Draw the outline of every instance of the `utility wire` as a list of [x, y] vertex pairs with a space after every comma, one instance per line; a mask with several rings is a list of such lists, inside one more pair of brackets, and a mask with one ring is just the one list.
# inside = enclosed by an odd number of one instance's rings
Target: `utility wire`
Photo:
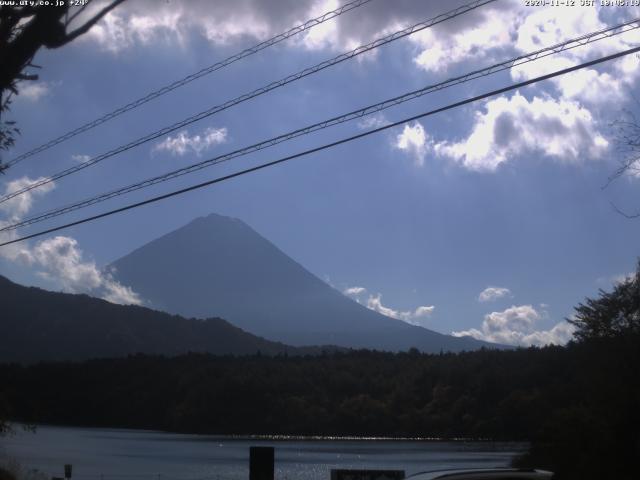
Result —
[[593, 32], [532, 52], [432, 85], [323, 121], [262, 141], [258, 143], [181, 168], [86, 199], [35, 215], [15, 223], [0, 228], [0, 232], [34, 224], [129, 193], [160, 183], [267, 148], [319, 130], [376, 113], [419, 97], [485, 76], [571, 49], [640, 28], [640, 18], [613, 27]]
[[[6, 163], [6, 167], [10, 167], [30, 157], [100, 125], [129, 111], [202, 77], [207, 75], [283, 41], [308, 30], [340, 15], [368, 3], [373, 0], [353, 0], [336, 9], [309, 20], [267, 40], [238, 53], [165, 86], [81, 126], [43, 144], [17, 157]], [[85, 8], [86, 4], [69, 19], [69, 23]]]
[[118, 154], [160, 137], [236, 105], [263, 94], [296, 81], [327, 68], [394, 41], [456, 17], [487, 4], [497, 0], [477, 0], [433, 18], [419, 23], [386, 36], [325, 61], [321, 63], [303, 70], [248, 93], [199, 113], [174, 124], [152, 133], [74, 166], [15, 191], [0, 198], [0, 204], [24, 193], [79, 171]]
[[364, 132], [272, 161], [184, 188], [105, 212], [62, 225], [51, 228], [1, 243], [0, 247], [26, 240], [92, 221], [163, 200], [263, 169], [359, 139], [401, 125], [493, 96], [501, 94], [552, 78], [638, 52], [640, 52], [640, 46], [626, 50], [554, 72], [508, 86], [457, 102]]

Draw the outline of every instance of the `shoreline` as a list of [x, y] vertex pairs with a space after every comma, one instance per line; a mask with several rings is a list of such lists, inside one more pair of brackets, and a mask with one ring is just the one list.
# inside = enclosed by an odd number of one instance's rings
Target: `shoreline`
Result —
[[367, 436], [349, 435], [345, 436], [315, 435], [255, 434], [233, 434], [197, 433], [149, 429], [140, 429], [112, 426], [95, 426], [64, 424], [45, 424], [29, 425], [19, 422], [11, 422], [15, 432], [27, 431], [34, 426], [36, 434], [39, 428], [51, 428], [96, 430], [145, 434], [163, 434], [195, 437], [203, 439], [233, 441], [261, 441], [284, 442], [290, 441], [303, 442], [359, 442], [363, 441], [370, 442], [413, 442], [436, 443], [474, 443], [515, 444], [528, 445], [531, 441], [523, 440], [511, 440], [484, 438], [462, 437], [421, 437]]

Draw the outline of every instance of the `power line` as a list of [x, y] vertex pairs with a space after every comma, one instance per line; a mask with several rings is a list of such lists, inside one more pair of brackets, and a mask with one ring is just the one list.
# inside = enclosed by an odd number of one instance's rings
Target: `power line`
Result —
[[159, 130], [93, 158], [8, 194], [0, 198], [0, 204], [31, 190], [77, 172], [111, 157], [153, 140], [243, 102], [281, 87], [327, 68], [394, 41], [451, 19], [487, 4], [495, 2], [497, 0], [477, 0], [433, 18], [419, 23], [386, 36], [320, 63], [262, 87], [253, 91], [194, 115], [172, 125]]
[[135, 191], [172, 179], [276, 145], [313, 132], [379, 112], [389, 108], [434, 92], [492, 74], [551, 55], [640, 28], [640, 18], [635, 20], [594, 32], [529, 53], [432, 85], [320, 122], [268, 139], [255, 144], [178, 169], [74, 203], [32, 216], [26, 219], [0, 228], [0, 232], [31, 225]]
[[210, 180], [122, 207], [72, 222], [1, 243], [0, 247], [26, 240], [92, 221], [146, 205], [202, 188], [298, 158], [343, 144], [413, 121], [487, 98], [504, 93], [578, 70], [616, 59], [633, 53], [640, 52], [640, 47], [635, 47], [620, 52], [544, 75], [463, 100], [386, 125], [291, 155], [269, 162]]
[[[336, 9], [309, 20], [267, 40], [202, 69], [181, 79], [169, 84], [81, 126], [43, 144], [7, 162], [5, 166], [8, 168], [34, 155], [50, 148], [80, 134], [96, 127], [131, 110], [200, 78], [214, 72], [265, 49], [310, 29], [342, 14], [368, 3], [373, 0], [353, 0]], [[84, 7], [73, 15], [79, 14]]]

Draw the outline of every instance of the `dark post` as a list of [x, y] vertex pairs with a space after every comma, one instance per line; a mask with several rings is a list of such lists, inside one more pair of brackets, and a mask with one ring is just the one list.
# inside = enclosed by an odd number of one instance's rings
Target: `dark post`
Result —
[[64, 467], [64, 475], [65, 479], [70, 479], [72, 476], [72, 465], [70, 464], [65, 464]]
[[250, 480], [274, 480], [274, 447], [250, 447]]

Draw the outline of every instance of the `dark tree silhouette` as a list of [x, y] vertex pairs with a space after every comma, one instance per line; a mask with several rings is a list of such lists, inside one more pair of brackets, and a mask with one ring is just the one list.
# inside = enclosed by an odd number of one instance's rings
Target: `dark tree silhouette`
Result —
[[[87, 6], [88, 2], [70, 14], [69, 2], [59, 6], [38, 5], [34, 6], [4, 5], [0, 6], [0, 83], [0, 149], [6, 150], [14, 144], [15, 135], [19, 133], [14, 122], [4, 120], [1, 115], [9, 109], [12, 95], [19, 94], [18, 81], [36, 80], [38, 75], [24, 72], [30, 67], [39, 68], [30, 63], [40, 47], [57, 48], [67, 44], [86, 32], [105, 15], [125, 0], [113, 0], [78, 27], [68, 31], [70, 25]], [[0, 163], [0, 172], [7, 168]]]
[[617, 284], [611, 292], [600, 291], [600, 297], [595, 299], [587, 298], [585, 302], [580, 304], [575, 308], [576, 312], [575, 317], [567, 320], [578, 328], [575, 334], [576, 339], [583, 340], [614, 337], [630, 333], [640, 333], [640, 259], [635, 275]]

